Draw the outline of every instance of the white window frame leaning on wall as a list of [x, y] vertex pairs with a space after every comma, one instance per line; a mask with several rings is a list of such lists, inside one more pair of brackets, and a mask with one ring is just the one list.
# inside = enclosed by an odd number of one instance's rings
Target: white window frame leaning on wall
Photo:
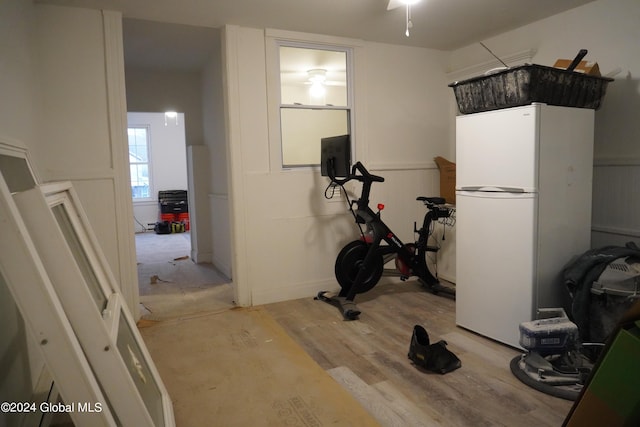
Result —
[[[66, 404], [89, 405], [93, 411], [86, 413], [69, 406], [73, 421], [78, 425], [98, 425], [175, 426], [171, 401], [128, 309], [119, 292], [119, 287], [71, 184], [67, 182], [38, 185], [24, 156], [16, 161], [5, 155], [0, 158], [0, 217], [9, 227], [9, 233], [0, 246], [0, 271], [32, 332], [41, 345], [47, 365]], [[49, 349], [56, 350], [49, 357]], [[86, 418], [87, 413], [94, 416], [90, 419]]]
[[[36, 179], [29, 163], [26, 150], [0, 142], [0, 221], [6, 228], [0, 243], [0, 281], [5, 282], [25, 322], [26, 328], [37, 344], [59, 392], [70, 402], [104, 402], [105, 398], [68, 319], [41, 260], [36, 251], [30, 235], [12, 196], [16, 193], [36, 188]], [[98, 413], [76, 412], [70, 415], [76, 425], [115, 426], [116, 422], [108, 409]]]
[[[267, 52], [267, 64], [269, 107], [269, 114], [272, 120], [280, 125], [270, 130], [271, 147], [272, 169], [318, 169], [320, 162], [320, 141], [322, 137], [334, 136], [349, 133], [353, 142], [354, 140], [353, 63], [354, 46], [347, 40], [330, 38], [317, 41], [309, 41], [301, 39], [306, 35], [275, 30], [267, 30], [268, 47]], [[299, 78], [305, 80], [304, 85], [305, 90], [311, 91], [315, 81], [325, 81], [327, 94], [341, 86], [344, 92], [339, 103], [318, 101], [309, 96], [308, 100], [286, 96], [285, 81], [291, 74], [297, 74]], [[290, 67], [286, 70], [281, 67], [281, 54], [283, 47], [291, 53], [298, 49], [304, 58], [295, 70]], [[320, 59], [334, 54], [344, 56], [344, 70], [340, 70], [338, 74]], [[323, 120], [329, 117], [337, 118], [340, 123]], [[352, 156], [354, 151], [352, 142]], [[319, 121], [325, 124], [318, 125]], [[303, 121], [305, 126], [300, 126]]]

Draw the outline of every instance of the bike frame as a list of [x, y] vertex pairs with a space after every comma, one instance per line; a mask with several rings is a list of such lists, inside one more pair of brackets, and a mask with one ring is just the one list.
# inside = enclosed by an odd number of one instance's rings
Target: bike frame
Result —
[[[361, 267], [354, 281], [354, 286], [351, 286], [348, 292], [341, 291], [340, 296], [345, 297], [347, 301], [353, 301], [363, 282], [365, 274], [376, 256], [381, 255], [396, 254], [404, 263], [410, 267], [410, 275], [415, 275], [428, 286], [434, 286], [439, 283], [437, 278], [433, 276], [429, 270], [424, 256], [424, 252], [436, 252], [439, 248], [427, 246], [431, 223], [439, 217], [439, 213], [430, 207], [424, 218], [422, 228], [414, 231], [418, 233], [418, 238], [411, 251], [384, 222], [380, 216], [380, 212], [374, 212], [369, 205], [369, 198], [372, 182], [383, 182], [384, 178], [370, 174], [361, 163], [357, 162], [352, 168], [351, 176], [343, 180], [338, 180], [331, 176], [333, 181], [341, 185], [352, 179], [362, 182], [363, 186], [360, 199], [356, 201], [357, 207], [355, 214], [357, 223], [364, 223], [372, 233], [373, 238], [371, 242], [364, 240], [370, 246]], [[401, 276], [403, 280], [409, 276]], [[362, 175], [356, 175], [357, 170]], [[388, 245], [382, 245], [383, 240]]]

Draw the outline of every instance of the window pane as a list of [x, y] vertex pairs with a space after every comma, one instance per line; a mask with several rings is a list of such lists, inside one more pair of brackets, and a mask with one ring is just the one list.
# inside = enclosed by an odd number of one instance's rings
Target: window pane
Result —
[[281, 122], [283, 166], [320, 165], [320, 139], [325, 137], [349, 134], [349, 110], [325, 110], [309, 109], [281, 108]]
[[133, 198], [143, 198], [150, 197], [149, 181], [148, 172], [148, 164], [131, 164], [130, 167], [131, 185]]
[[150, 192], [149, 166], [148, 133], [147, 128], [143, 127], [137, 128], [128, 128], [129, 160], [130, 164], [130, 174], [132, 194], [132, 198], [150, 198]]
[[348, 69], [350, 50], [338, 47], [330, 48], [323, 46], [303, 46], [279, 45], [280, 87], [280, 120], [282, 159], [284, 167], [320, 165], [320, 140], [324, 137], [350, 134], [350, 121], [351, 111], [349, 92], [350, 79]]
[[348, 106], [347, 87], [347, 55], [346, 51], [340, 51], [281, 46], [280, 55], [281, 104], [290, 105], [298, 104], [305, 105], [323, 105]]
[[54, 215], [61, 229], [82, 274], [85, 279], [90, 292], [91, 293], [99, 311], [102, 312], [106, 306], [107, 298], [103, 291], [99, 281], [83, 246], [69, 217], [68, 213], [64, 204], [58, 204], [51, 208]]
[[156, 427], [165, 425], [164, 410], [162, 399], [162, 394], [145, 358], [141, 350], [141, 345], [133, 333], [126, 317], [121, 312], [118, 326], [117, 347], [120, 354], [125, 363], [131, 377]]
[[0, 169], [8, 187], [11, 192], [21, 192], [32, 188], [36, 185], [26, 159], [5, 155], [0, 155]]
[[129, 145], [130, 161], [139, 162], [148, 162], [147, 147], [147, 132], [146, 128], [129, 128]]

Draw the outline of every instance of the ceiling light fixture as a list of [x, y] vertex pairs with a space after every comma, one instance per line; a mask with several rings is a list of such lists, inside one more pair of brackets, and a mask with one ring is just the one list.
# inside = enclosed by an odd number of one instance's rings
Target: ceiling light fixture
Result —
[[327, 69], [312, 69], [307, 71], [308, 79], [311, 84], [309, 91], [312, 97], [318, 98], [324, 96], [326, 92], [325, 84], [326, 78]]
[[419, 2], [421, 0], [389, 0], [387, 10], [391, 10], [400, 7], [404, 5], [406, 9], [406, 28], [405, 33], [406, 37], [410, 37], [410, 30], [413, 26], [411, 18], [411, 6]]
[[165, 119], [165, 126], [169, 125], [168, 124], [168, 119], [173, 119], [175, 120], [175, 124], [177, 127], [178, 123], [178, 116], [177, 112], [173, 111], [168, 111], [164, 113]]

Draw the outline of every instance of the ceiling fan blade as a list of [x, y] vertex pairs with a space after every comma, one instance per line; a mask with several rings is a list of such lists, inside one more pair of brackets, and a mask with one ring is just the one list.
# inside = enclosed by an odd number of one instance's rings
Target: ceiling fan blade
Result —
[[387, 5], [387, 10], [391, 10], [404, 6], [404, 3], [402, 1], [398, 0], [389, 0], [388, 7]]

